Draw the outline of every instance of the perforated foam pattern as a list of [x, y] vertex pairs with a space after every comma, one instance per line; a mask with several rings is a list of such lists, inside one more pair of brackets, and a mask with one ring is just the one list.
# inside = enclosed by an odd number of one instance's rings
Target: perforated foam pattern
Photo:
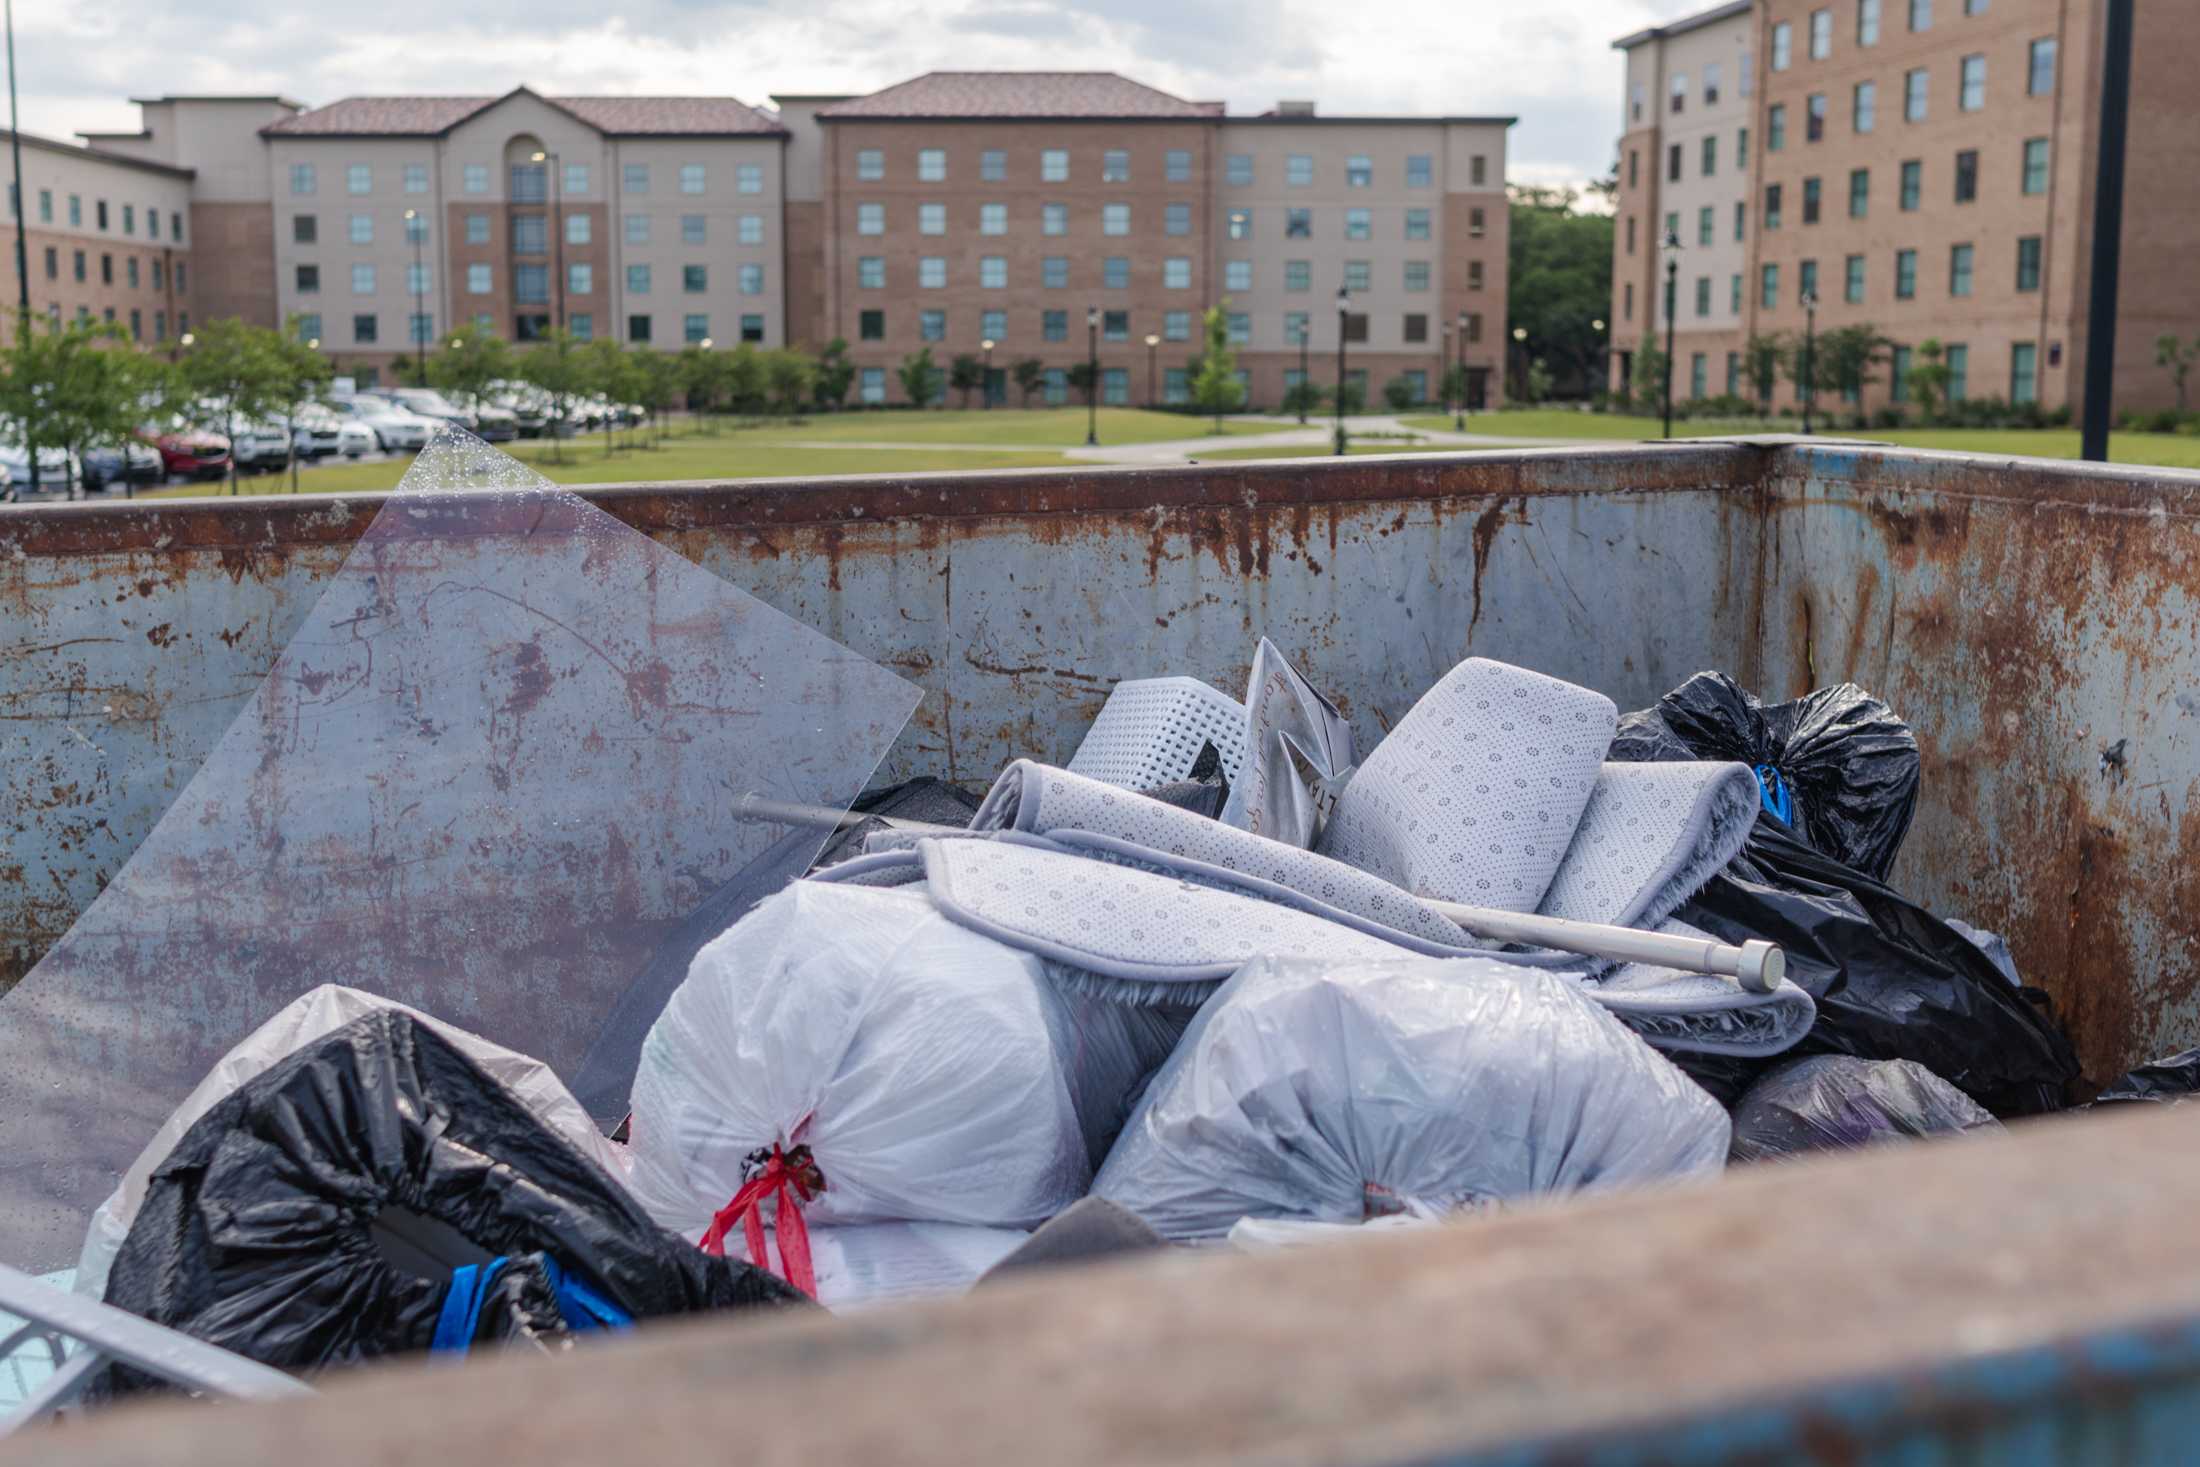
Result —
[[1072, 771], [1125, 789], [1148, 789], [1188, 778], [1204, 744], [1212, 742], [1220, 753], [1225, 774], [1233, 786], [1239, 781], [1245, 757], [1247, 714], [1244, 704], [1194, 677], [1174, 676], [1119, 681], [1067, 767]]

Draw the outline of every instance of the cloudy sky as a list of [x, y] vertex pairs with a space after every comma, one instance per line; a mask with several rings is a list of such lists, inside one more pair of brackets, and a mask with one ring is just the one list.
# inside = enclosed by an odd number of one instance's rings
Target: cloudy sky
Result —
[[728, 93], [755, 103], [771, 92], [862, 92], [932, 69], [1113, 69], [1189, 98], [1226, 100], [1232, 111], [1262, 111], [1280, 97], [1317, 99], [1323, 112], [1452, 112], [1518, 114], [1510, 173], [1515, 182], [1577, 182], [1606, 170], [1619, 126], [1620, 59], [1608, 46], [1617, 35], [1700, 9], [1707, 0], [1380, 0], [1364, 7], [1309, 0], [727, 0], [396, 0], [341, 8], [272, 0], [16, 0], [23, 128], [50, 135], [136, 126], [128, 96], [191, 92], [277, 92], [312, 105], [355, 93], [495, 93], [523, 81], [555, 93]]

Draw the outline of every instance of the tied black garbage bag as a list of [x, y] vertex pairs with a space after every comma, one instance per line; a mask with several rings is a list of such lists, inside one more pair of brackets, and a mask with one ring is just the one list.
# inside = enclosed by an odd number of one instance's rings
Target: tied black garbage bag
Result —
[[2180, 1104], [2200, 1092], [2200, 1049], [2191, 1049], [2138, 1067], [2103, 1091], [2095, 1100], [2094, 1105], [2137, 1103]]
[[[154, 1175], [110, 1275], [106, 1302], [275, 1367], [299, 1373], [432, 1346], [442, 1324], [446, 1347], [495, 1339], [563, 1343], [578, 1328], [631, 1319], [791, 1302], [801, 1297], [779, 1280], [747, 1264], [706, 1256], [652, 1220], [602, 1168], [540, 1122], [456, 1048], [410, 1015], [393, 1010], [367, 1014], [307, 1046], [228, 1096], [192, 1126]], [[160, 1388], [152, 1377], [115, 1365], [97, 1387], [103, 1397]], [[454, 1286], [478, 1292], [448, 1311]]]
[[1913, 732], [1886, 704], [1852, 683], [1823, 688], [1790, 703], [1765, 706], [1723, 673], [1703, 671], [1660, 699], [1654, 707], [1621, 719], [1608, 758], [1622, 762], [1670, 762], [1688, 759], [1739, 761], [1758, 771], [1768, 811], [1800, 832], [1814, 848], [1878, 880], [1886, 878], [1912, 820], [1919, 782], [1920, 755]]
[[[1791, 1054], [1833, 1053], [1873, 1060], [1913, 1059], [2001, 1118], [2044, 1113], [2064, 1108], [2066, 1087], [2079, 1073], [2074, 1052], [2043, 991], [2013, 985], [1981, 950], [1944, 922], [1879, 882], [1813, 849], [1775, 820], [1761, 817], [1742, 855], [1679, 910], [1678, 918], [1732, 943], [1760, 937], [1785, 949], [1788, 978], [1809, 991], [1819, 1007], [1815, 1026]], [[1715, 1094], [1736, 1075], [1699, 1076]]]
[[1839, 1055], [1822, 1055], [1778, 1062], [1749, 1089], [1734, 1110], [1730, 1159], [1735, 1162], [1762, 1161], [1823, 1150], [1856, 1148], [1888, 1141], [1975, 1130], [2000, 1130], [1999, 1124], [1971, 1100], [1925, 1068], [1911, 1061], [1867, 1061]]

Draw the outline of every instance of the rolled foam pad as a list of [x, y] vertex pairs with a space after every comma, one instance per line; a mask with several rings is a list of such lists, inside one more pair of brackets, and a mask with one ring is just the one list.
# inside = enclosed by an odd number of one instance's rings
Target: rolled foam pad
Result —
[[1604, 763], [1575, 832], [1538, 909], [1542, 915], [1632, 927], [1655, 928], [1743, 850], [1761, 807], [1759, 786], [1752, 770], [1740, 763]]

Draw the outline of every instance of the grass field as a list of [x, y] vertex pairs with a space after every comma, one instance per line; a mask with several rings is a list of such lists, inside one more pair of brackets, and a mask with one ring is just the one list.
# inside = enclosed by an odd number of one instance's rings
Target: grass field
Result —
[[[1328, 443], [1263, 447], [1234, 448], [1198, 451], [1196, 461], [1201, 463], [1230, 460], [1252, 460], [1330, 456], [1334, 452]], [[1397, 453], [1466, 452], [1494, 450], [1463, 450], [1455, 446], [1398, 440], [1369, 439], [1351, 442], [1347, 451], [1354, 455]]]
[[[1024, 409], [1000, 407], [991, 410], [877, 411], [819, 415], [793, 422], [770, 421], [725, 432], [760, 441], [791, 443], [859, 442], [926, 443], [1027, 447], [1083, 446], [1087, 434], [1087, 413], [1083, 407]], [[1101, 408], [1098, 415], [1098, 435], [1103, 446], [1215, 436], [1212, 418], [1123, 408]], [[1224, 433], [1237, 434], [1274, 431], [1276, 424], [1225, 419]]]
[[[1579, 412], [1568, 409], [1526, 409], [1468, 414], [1465, 431], [1472, 434], [1559, 440], [1606, 440], [1631, 441], [1661, 437], [1662, 420], [1628, 415]], [[1797, 425], [1779, 420], [1737, 419], [1710, 419], [1675, 423], [1676, 436], [1706, 436], [1741, 433], [1793, 431]], [[1426, 431], [1452, 432], [1455, 419], [1442, 416], [1412, 416], [1400, 420], [1408, 427]]]

